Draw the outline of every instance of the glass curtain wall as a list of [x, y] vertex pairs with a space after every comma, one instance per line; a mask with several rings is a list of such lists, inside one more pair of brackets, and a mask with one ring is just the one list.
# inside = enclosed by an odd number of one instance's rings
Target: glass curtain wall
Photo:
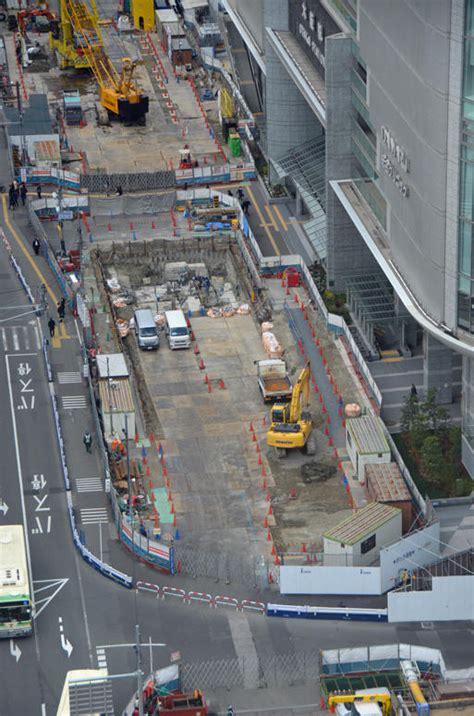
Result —
[[474, 258], [473, 253], [474, 231], [474, 0], [466, 0], [465, 9], [464, 54], [463, 77], [462, 117], [460, 208], [459, 245], [458, 280], [458, 322], [459, 326], [474, 333]]

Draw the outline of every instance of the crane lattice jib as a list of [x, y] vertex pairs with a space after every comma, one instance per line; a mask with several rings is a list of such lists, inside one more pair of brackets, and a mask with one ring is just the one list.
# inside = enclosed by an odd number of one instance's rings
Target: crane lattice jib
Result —
[[105, 51], [102, 36], [97, 22], [86, 3], [79, 0], [67, 3], [67, 10], [76, 38], [81, 44], [81, 50], [88, 61], [93, 72], [98, 82], [101, 87], [118, 88], [120, 84], [120, 78], [118, 72]]

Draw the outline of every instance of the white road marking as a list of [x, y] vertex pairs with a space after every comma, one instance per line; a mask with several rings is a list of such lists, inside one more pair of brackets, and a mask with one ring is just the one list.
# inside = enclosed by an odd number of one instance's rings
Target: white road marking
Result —
[[107, 508], [84, 508], [80, 510], [81, 524], [89, 524], [108, 523], [108, 513]]
[[10, 654], [15, 658], [16, 662], [17, 664], [22, 654], [22, 653], [19, 647], [14, 641], [13, 639], [10, 639]]
[[16, 329], [13, 329], [13, 343], [15, 352], [20, 350], [20, 346], [18, 334], [17, 335]]
[[104, 648], [97, 648], [96, 650], [97, 660], [99, 668], [107, 669], [107, 660], [105, 650]]
[[[63, 578], [65, 579], [49, 580], [35, 580], [33, 583], [33, 587], [35, 598], [35, 605], [36, 609], [35, 614], [35, 620], [50, 603], [54, 598], [59, 593], [69, 580], [69, 578]], [[52, 593], [47, 596], [40, 599], [36, 599], [36, 595], [50, 589], [55, 589]], [[42, 586], [35, 588], [36, 584], [42, 584]]]
[[62, 617], [58, 617], [60, 636], [61, 642], [61, 646], [66, 652], [69, 659], [73, 650], [73, 646], [67, 638], [64, 633], [64, 629], [62, 621]]
[[75, 478], [76, 485], [76, 489], [78, 493], [83, 492], [96, 492], [103, 491], [103, 487], [101, 478], [97, 477], [90, 478]]
[[61, 396], [62, 408], [67, 410], [78, 409], [82, 409], [87, 407], [86, 396], [80, 395], [75, 396]]
[[4, 350], [6, 353], [8, 350], [8, 345], [6, 337], [6, 333], [5, 328], [2, 327], [1, 329], [2, 339]]
[[13, 401], [13, 390], [9, 360], [12, 356], [7, 354], [5, 357], [7, 377], [9, 395], [11, 418], [13, 431], [14, 445], [17, 468], [17, 472], [19, 487], [21, 508], [22, 512], [22, 522], [24, 528], [28, 567], [30, 575], [32, 575], [31, 556], [28, 535], [28, 527], [23, 487], [23, 479], [20, 455], [16, 417]]
[[83, 381], [81, 375], [78, 371], [72, 371], [68, 372], [58, 372], [57, 377], [58, 375], [58, 382], [61, 384], [75, 384], [75, 383], [79, 384]]
[[22, 326], [23, 336], [24, 341], [26, 349], [26, 350], [30, 350], [31, 347], [30, 342], [30, 337], [29, 328], [26, 326]]

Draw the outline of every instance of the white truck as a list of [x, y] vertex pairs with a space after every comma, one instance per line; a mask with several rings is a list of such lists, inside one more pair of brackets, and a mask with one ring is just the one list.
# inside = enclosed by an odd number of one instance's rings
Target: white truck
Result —
[[292, 384], [287, 371], [286, 361], [279, 359], [266, 359], [254, 361], [257, 368], [257, 375], [259, 388], [265, 402], [275, 401], [285, 399], [290, 400], [292, 395]]

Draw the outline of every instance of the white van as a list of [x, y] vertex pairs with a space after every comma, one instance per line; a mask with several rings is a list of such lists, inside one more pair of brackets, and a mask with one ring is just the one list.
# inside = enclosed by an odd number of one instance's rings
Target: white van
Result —
[[152, 350], [159, 347], [159, 338], [152, 311], [149, 309], [141, 309], [136, 311], [134, 315], [135, 327], [135, 333], [137, 337], [138, 345], [142, 350]]
[[165, 311], [165, 329], [170, 349], [190, 348], [191, 343], [190, 334], [184, 314], [182, 310]]

